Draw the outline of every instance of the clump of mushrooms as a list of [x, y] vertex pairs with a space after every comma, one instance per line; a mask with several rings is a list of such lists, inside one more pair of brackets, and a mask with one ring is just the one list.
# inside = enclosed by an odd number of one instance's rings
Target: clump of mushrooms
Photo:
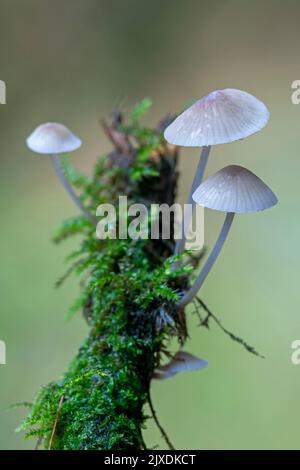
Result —
[[263, 211], [275, 205], [278, 201], [276, 196], [266, 184], [252, 172], [245, 168], [237, 165], [231, 165], [222, 169], [210, 177], [200, 185], [192, 195], [194, 202], [206, 208], [227, 213], [226, 217], [218, 238], [207, 260], [194, 283], [179, 302], [179, 307], [182, 308], [192, 301], [201, 287], [213, 266], [224, 244], [236, 213], [243, 213]]
[[81, 140], [62, 124], [53, 122], [50, 122], [39, 125], [26, 140], [29, 149], [36, 153], [49, 155], [53, 163], [56, 173], [62, 184], [75, 204], [91, 222], [95, 223], [95, 218], [85, 208], [82, 202], [69, 183], [64, 173], [60, 158], [60, 155], [72, 152], [78, 149], [81, 145]]
[[[254, 96], [244, 91], [230, 88], [211, 92], [197, 101], [190, 107], [177, 117], [166, 129], [164, 133], [165, 139], [171, 144], [179, 146], [192, 147], [202, 147], [201, 155], [191, 188], [187, 203], [189, 205], [194, 205], [192, 195], [201, 182], [204, 174], [211, 148], [211, 146], [220, 144], [229, 143], [245, 138], [261, 130], [267, 123], [269, 119], [269, 112], [266, 106]], [[175, 254], [183, 252], [185, 241], [185, 235], [189, 227], [192, 215], [192, 211], [188, 211], [187, 216], [183, 218], [183, 224], [182, 237], [178, 241], [175, 248]]]

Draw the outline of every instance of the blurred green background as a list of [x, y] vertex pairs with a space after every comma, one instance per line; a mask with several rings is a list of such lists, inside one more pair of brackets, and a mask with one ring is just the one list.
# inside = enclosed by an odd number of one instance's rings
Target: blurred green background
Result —
[[[0, 339], [7, 343], [7, 366], [0, 366], [0, 449], [32, 449], [34, 442], [24, 442], [24, 436], [14, 431], [25, 413], [24, 409], [8, 410], [10, 403], [31, 401], [40, 386], [57, 377], [63, 372], [86, 334], [85, 322], [78, 315], [67, 324], [64, 314], [78, 292], [77, 282], [70, 281], [60, 290], [54, 290], [54, 282], [65, 269], [64, 258], [71, 248], [70, 243], [56, 248], [51, 242], [52, 233], [60, 221], [76, 211], [58, 183], [47, 159], [31, 153], [25, 148], [24, 139], [37, 124], [50, 120], [62, 121], [83, 139], [84, 144], [74, 159], [79, 168], [89, 171], [98, 156], [111, 148], [99, 126], [98, 119], [108, 115], [120, 101], [125, 111], [145, 95], [153, 98], [155, 104], [145, 121], [153, 123], [164, 114], [181, 110], [190, 99], [197, 98], [216, 88], [233, 87], [253, 93], [267, 104], [271, 113], [270, 124], [261, 132], [245, 141], [213, 148], [207, 174], [230, 163], [239, 163], [248, 167], [266, 181], [280, 198], [280, 205], [264, 213], [237, 217], [232, 232], [218, 263], [202, 290], [202, 297], [228, 328], [239, 334], [266, 356], [264, 360], [252, 356], [213, 326], [210, 331], [198, 328], [195, 317], [189, 317], [191, 337], [185, 349], [209, 360], [211, 366], [203, 372], [178, 376], [169, 381], [153, 384], [153, 397], [159, 416], [178, 449], [233, 449], [300, 448], [300, 366], [291, 365], [291, 342], [300, 337], [299, 277], [300, 255], [299, 183], [300, 165], [300, 106], [291, 105], [291, 81], [300, 78], [299, 37], [300, 3], [294, 0], [92, 0], [0, 0], [0, 78], [7, 82], [7, 104], [0, 107], [0, 137], [1, 293]], [[182, 152], [179, 200], [184, 202], [198, 157], [197, 150], [187, 149]], [[211, 246], [223, 217], [207, 211], [206, 216], [206, 245]], [[150, 423], [145, 437], [148, 445], [165, 447], [154, 425]]]

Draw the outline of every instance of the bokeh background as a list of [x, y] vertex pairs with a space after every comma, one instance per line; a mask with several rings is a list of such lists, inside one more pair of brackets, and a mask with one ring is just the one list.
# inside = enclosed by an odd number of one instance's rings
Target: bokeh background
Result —
[[[196, 319], [190, 315], [190, 337], [186, 349], [210, 361], [209, 368], [199, 373], [183, 374], [163, 383], [154, 383], [152, 391], [157, 413], [178, 449], [300, 449], [300, 367], [291, 364], [291, 342], [300, 338], [300, 308], [299, 304], [300, 230], [299, 208], [300, 198], [300, 107], [291, 104], [291, 82], [300, 78], [299, 0], [209, 0], [0, 0], [0, 78], [7, 82], [7, 104], [0, 106], [0, 238], [0, 297], [1, 301], [0, 336], [7, 343], [7, 366], [0, 366], [0, 449], [25, 449], [35, 446], [14, 431], [27, 410], [8, 410], [12, 403], [32, 400], [41, 385], [61, 375], [86, 334], [86, 327], [80, 315], [66, 323], [65, 313], [79, 291], [76, 281], [69, 281], [59, 290], [54, 290], [54, 282], [65, 269], [64, 258], [75, 242], [56, 247], [51, 244], [51, 236], [58, 222], [76, 211], [57, 181], [47, 158], [32, 154], [25, 148], [24, 139], [37, 124], [49, 120], [61, 121], [82, 137], [84, 145], [74, 158], [76, 166], [88, 172], [98, 157], [111, 148], [98, 124], [99, 118], [109, 115], [113, 107], [121, 103], [125, 111], [144, 96], [153, 97], [154, 105], [145, 121], [152, 124], [165, 113], [180, 111], [189, 100], [199, 97], [216, 88], [235, 87], [253, 93], [267, 104], [271, 113], [270, 123], [262, 132], [244, 141], [214, 148], [209, 164], [208, 174], [230, 163], [239, 163], [248, 167], [269, 183], [280, 199], [278, 207], [264, 213], [237, 217], [230, 237], [217, 265], [202, 290], [202, 298], [227, 326], [257, 348], [267, 358], [261, 359], [251, 355], [213, 326], [210, 331], [198, 328]], [[180, 162], [181, 176], [179, 200], [184, 202], [198, 157], [196, 149], [185, 149]], [[222, 219], [218, 214], [206, 212], [206, 244], [211, 247]], [[165, 447], [154, 425], [150, 422], [145, 437], [150, 446]]]

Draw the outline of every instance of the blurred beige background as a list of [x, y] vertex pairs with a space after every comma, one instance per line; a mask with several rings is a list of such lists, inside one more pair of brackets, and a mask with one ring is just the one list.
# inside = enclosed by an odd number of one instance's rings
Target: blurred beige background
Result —
[[[78, 291], [77, 282], [70, 281], [60, 290], [54, 290], [54, 282], [64, 270], [64, 258], [71, 248], [70, 243], [56, 248], [51, 242], [52, 233], [60, 221], [76, 211], [56, 180], [48, 160], [26, 151], [24, 139], [36, 125], [47, 120], [62, 121], [82, 137], [84, 145], [75, 158], [76, 165], [88, 172], [98, 156], [110, 149], [99, 127], [98, 118], [108, 115], [114, 106], [122, 100], [125, 111], [144, 96], [152, 96], [155, 104], [146, 121], [153, 124], [163, 113], [180, 111], [187, 102], [217, 88], [234, 87], [253, 93], [267, 104], [271, 112], [271, 122], [262, 132], [242, 142], [213, 148], [207, 174], [229, 163], [239, 163], [248, 167], [266, 181], [278, 195], [280, 203], [275, 209], [259, 214], [237, 217], [232, 232], [218, 263], [202, 290], [202, 297], [228, 328], [239, 334], [266, 356], [264, 360], [252, 356], [214, 327], [209, 331], [197, 328], [195, 317], [190, 318], [190, 339], [186, 349], [209, 360], [211, 366], [203, 372], [178, 376], [167, 382], [153, 384], [153, 396], [159, 416], [178, 449], [254, 449], [279, 448], [300, 449], [300, 368], [291, 364], [291, 341], [300, 338], [299, 274], [300, 266], [300, 223], [299, 214], [300, 192], [300, 106], [291, 105], [291, 81], [300, 79], [299, 30], [300, 3], [295, 0], [209, 0], [0, 0], [0, 78], [7, 82], [7, 104], [0, 107], [0, 185], [1, 245], [0, 296], [1, 300], [0, 337], [7, 343], [7, 366], [0, 366], [0, 449], [31, 449], [35, 443], [24, 441], [23, 435], [13, 432], [26, 410], [7, 410], [10, 404], [21, 401], [30, 401], [41, 385], [60, 376], [87, 333], [80, 315], [67, 323], [63, 316]], [[197, 160], [197, 151], [188, 149], [183, 152], [180, 164], [182, 172], [179, 199], [184, 202]], [[206, 217], [206, 245], [211, 246], [223, 217], [207, 212]], [[146, 433], [147, 444], [165, 446], [152, 423]]]

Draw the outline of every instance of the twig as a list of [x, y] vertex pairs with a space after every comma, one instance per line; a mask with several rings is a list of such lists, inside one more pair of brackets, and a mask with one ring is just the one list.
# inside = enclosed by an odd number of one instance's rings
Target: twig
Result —
[[119, 131], [114, 125], [110, 126], [109, 126], [105, 120], [106, 119], [101, 119], [100, 122], [104, 131], [106, 135], [114, 146], [116, 147], [116, 149], [125, 154], [132, 153], [132, 149], [127, 135]]
[[49, 444], [48, 450], [51, 450], [56, 430], [59, 417], [59, 416], [62, 406], [64, 398], [63, 394], [60, 399], [56, 415], [56, 417], [52, 432]]
[[215, 322], [221, 329], [224, 333], [228, 335], [231, 339], [239, 343], [249, 352], [261, 358], [266, 358], [258, 352], [255, 348], [247, 344], [244, 340], [228, 330], [223, 326], [220, 320], [216, 317], [202, 300], [198, 297], [194, 298], [201, 306], [205, 311], [208, 315], [203, 319], [202, 320], [200, 316], [201, 323], [200, 324], [201, 326], [205, 326], [207, 329], [209, 326], [209, 318], [212, 318]]
[[156, 424], [161, 433], [163, 438], [168, 446], [170, 450], [175, 450], [175, 449], [170, 440], [167, 434], [161, 425], [157, 417], [152, 401], [150, 394], [150, 391], [148, 391], [147, 397], [151, 413]]

